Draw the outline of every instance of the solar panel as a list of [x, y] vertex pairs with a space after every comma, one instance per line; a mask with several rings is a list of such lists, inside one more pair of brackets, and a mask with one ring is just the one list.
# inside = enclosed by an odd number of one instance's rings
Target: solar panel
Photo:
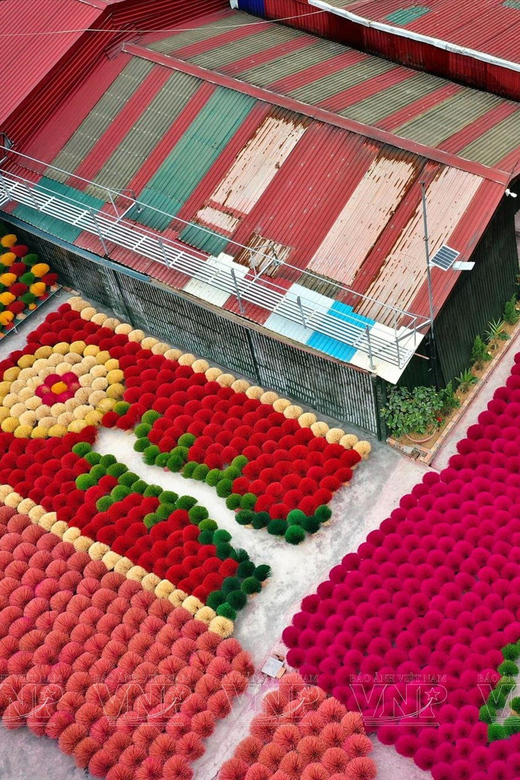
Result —
[[446, 245], [442, 245], [435, 255], [431, 259], [430, 264], [439, 268], [444, 271], [448, 271], [456, 260], [460, 253]]

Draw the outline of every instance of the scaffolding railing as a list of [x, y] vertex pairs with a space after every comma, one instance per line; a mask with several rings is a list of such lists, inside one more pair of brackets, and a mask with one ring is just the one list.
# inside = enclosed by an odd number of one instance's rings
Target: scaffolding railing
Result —
[[[375, 370], [377, 360], [382, 360], [404, 370], [431, 323], [427, 318], [378, 301], [358, 292], [277, 258], [272, 246], [266, 252], [238, 243], [204, 226], [183, 220], [140, 201], [127, 189], [120, 191], [106, 187], [0, 145], [0, 158], [4, 158], [0, 170], [0, 207], [9, 202], [21, 204], [98, 237], [104, 255], [109, 258], [113, 247], [125, 248], [222, 292], [236, 296], [240, 313], [245, 314], [245, 304], [250, 303], [300, 326], [310, 332], [314, 331], [343, 343], [366, 354], [370, 369]], [[187, 228], [200, 231], [200, 237], [224, 240], [227, 253], [215, 257], [147, 227], [138, 221], [143, 212], [150, 212], [167, 221], [169, 234], [178, 235]], [[264, 272], [274, 263], [285, 277], [298, 279], [305, 274], [307, 284], [327, 285], [328, 299], [348, 300], [353, 310], [334, 310], [320, 301], [324, 298], [303, 287], [297, 295]], [[58, 192], [39, 181], [42, 176], [67, 182], [73, 189], [73, 194]], [[103, 206], [94, 207], [80, 200], [81, 191], [87, 189], [99, 193]], [[357, 314], [356, 307], [369, 303], [371, 311], [381, 312], [370, 320]], [[249, 267], [235, 262], [233, 256], [249, 253]], [[20, 168], [28, 169], [33, 175], [21, 175]], [[377, 326], [378, 321], [392, 322], [391, 326]]]

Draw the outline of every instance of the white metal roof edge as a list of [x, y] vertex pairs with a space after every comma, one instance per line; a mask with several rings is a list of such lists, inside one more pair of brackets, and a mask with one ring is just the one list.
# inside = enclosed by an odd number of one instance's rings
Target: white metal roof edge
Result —
[[411, 31], [381, 22], [375, 21], [346, 10], [331, 5], [323, 0], [308, 0], [309, 5], [342, 17], [354, 23], [377, 30], [418, 42], [424, 43], [454, 53], [473, 58], [480, 61], [508, 69], [513, 71], [520, 72], [520, 63], [493, 56], [484, 52], [468, 48], [443, 40]]

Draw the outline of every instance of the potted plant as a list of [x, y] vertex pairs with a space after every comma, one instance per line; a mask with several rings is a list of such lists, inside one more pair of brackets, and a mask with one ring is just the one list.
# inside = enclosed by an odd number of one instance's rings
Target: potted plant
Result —
[[390, 391], [386, 405], [381, 411], [382, 416], [393, 436], [397, 438], [405, 436], [414, 443], [424, 443], [431, 439], [441, 425], [446, 414], [458, 405], [458, 401], [454, 395], [451, 383], [443, 390], [438, 391], [434, 388], [421, 386], [411, 389], [404, 387], [396, 387]]

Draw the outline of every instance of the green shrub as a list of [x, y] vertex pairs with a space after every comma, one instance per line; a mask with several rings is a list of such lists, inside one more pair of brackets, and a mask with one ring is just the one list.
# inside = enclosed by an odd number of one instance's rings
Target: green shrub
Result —
[[199, 481], [205, 481], [206, 476], [209, 472], [209, 467], [204, 464], [199, 464], [194, 470], [193, 474], [193, 478]]
[[152, 426], [145, 423], [141, 423], [134, 428], [134, 432], [138, 439], [142, 439], [146, 438], [152, 429]]
[[238, 611], [244, 608], [247, 602], [247, 596], [245, 592], [241, 590], [237, 590], [227, 593], [227, 601], [233, 609]]
[[316, 533], [320, 527], [320, 522], [318, 518], [314, 516], [310, 516], [305, 518], [302, 522], [302, 527], [307, 533], [312, 534]]
[[228, 543], [232, 539], [231, 535], [228, 531], [224, 529], [214, 531], [214, 544], [217, 545], [223, 543]]
[[167, 461], [166, 466], [171, 472], [179, 472], [183, 468], [184, 462], [180, 457], [176, 456], [170, 456]]
[[236, 510], [240, 506], [241, 496], [237, 494], [232, 494], [227, 497], [225, 502], [228, 509], [232, 510]]
[[86, 453], [83, 457], [89, 464], [94, 465], [99, 464], [101, 460], [101, 454], [97, 452], [93, 451], [91, 451]]
[[161, 417], [159, 413], [153, 410], [149, 410], [144, 413], [142, 419], [142, 423], [152, 426], [155, 421]]
[[231, 494], [232, 490], [232, 481], [228, 479], [221, 479], [216, 486], [216, 490], [218, 497], [225, 498]]
[[215, 487], [221, 479], [221, 473], [219, 469], [212, 469], [207, 473], [205, 480], [208, 485]]
[[483, 340], [480, 335], [477, 335], [474, 342], [471, 352], [471, 360], [475, 365], [477, 369], [483, 368], [484, 363], [491, 359], [491, 356], [488, 350], [488, 347]]
[[223, 472], [223, 476], [224, 478], [232, 481], [240, 476], [240, 471], [232, 466], [228, 466]]
[[505, 706], [507, 695], [505, 692], [496, 687], [490, 694], [488, 701], [496, 710], [500, 710]]
[[84, 457], [86, 454], [91, 452], [91, 445], [86, 442], [79, 442], [73, 446], [72, 451], [80, 457]]
[[128, 467], [122, 463], [115, 463], [108, 467], [107, 474], [116, 478], [118, 478], [128, 471]]
[[192, 478], [195, 470], [196, 469], [198, 464], [194, 462], [187, 462], [184, 466], [182, 473], [182, 476], [187, 479]]
[[271, 520], [270, 516], [268, 512], [258, 512], [253, 515], [252, 524], [253, 528], [257, 529], [266, 528]]
[[132, 492], [136, 493], [143, 494], [148, 486], [148, 484], [143, 480], [140, 479], [133, 483], [132, 488]]
[[517, 300], [515, 295], [513, 295], [512, 298], [505, 303], [503, 317], [506, 323], [513, 325], [517, 323], [520, 317], [520, 315], [516, 308], [517, 304]]
[[236, 574], [241, 580], [247, 577], [253, 576], [255, 571], [255, 565], [252, 561], [248, 560], [239, 564]]
[[232, 467], [238, 469], [241, 473], [245, 466], [249, 462], [247, 458], [243, 455], [239, 455], [232, 460], [231, 465]]
[[320, 523], [324, 523], [330, 519], [332, 515], [332, 511], [328, 505], [322, 505], [316, 508], [315, 516], [319, 521]]
[[122, 500], [132, 493], [132, 490], [128, 487], [122, 485], [118, 485], [114, 487], [110, 494], [114, 502], [118, 502]]
[[520, 716], [512, 715], [507, 717], [503, 725], [506, 735], [510, 736], [517, 733], [520, 733]]
[[110, 454], [106, 454], [101, 457], [100, 464], [106, 469], [107, 469], [114, 464], [118, 462], [114, 455]]
[[295, 525], [300, 525], [304, 528], [304, 522], [307, 518], [307, 515], [303, 511], [296, 509], [290, 511], [287, 517], [287, 521], [290, 526]]
[[165, 468], [167, 467], [167, 463], [170, 457], [170, 454], [161, 452], [156, 458], [155, 461], [155, 465], [161, 468]]
[[519, 645], [511, 643], [502, 648], [502, 654], [504, 659], [514, 661], [520, 656], [520, 649]]
[[230, 593], [231, 591], [239, 589], [241, 585], [241, 582], [239, 578], [230, 576], [231, 577], [226, 577], [223, 581], [221, 586], [221, 590], [226, 594]]
[[122, 416], [127, 412], [130, 407], [130, 403], [129, 403], [125, 401], [120, 401], [116, 403], [114, 407], [114, 411], [120, 416]]
[[242, 510], [236, 513], [235, 518], [236, 522], [241, 525], [248, 525], [252, 523], [254, 517], [254, 513], [250, 511], [246, 510]]
[[222, 543], [216, 546], [216, 554], [219, 559], [224, 560], [230, 557], [232, 552], [232, 548], [230, 544], [226, 543]]
[[156, 513], [149, 513], [144, 517], [143, 522], [146, 528], [149, 529], [153, 526], [159, 522], [161, 522], [160, 519]]
[[79, 490], [86, 491], [91, 487], [92, 487], [96, 484], [96, 480], [88, 473], [86, 473], [78, 476], [75, 481], [76, 486]]
[[304, 529], [300, 526], [296, 525], [293, 525], [288, 527], [284, 535], [287, 542], [291, 544], [296, 545], [302, 542], [305, 538], [306, 534]]
[[194, 444], [196, 440], [196, 436], [190, 433], [185, 433], [180, 436], [178, 440], [178, 445], [184, 447], [188, 449]]
[[170, 504], [174, 505], [179, 498], [178, 494], [173, 491], [162, 491], [160, 495], [158, 496], [160, 503]]
[[110, 496], [103, 496], [96, 501], [96, 507], [97, 511], [102, 512], [106, 512], [115, 501]]
[[156, 513], [161, 520], [167, 519], [175, 510], [175, 504], [169, 504], [163, 503], [165, 504], [160, 504], [156, 511]]
[[511, 660], [504, 660], [498, 667], [498, 673], [504, 676], [516, 676], [519, 671], [518, 666]]
[[212, 544], [213, 530], [202, 530], [199, 535], [198, 540], [201, 545], [208, 545]]
[[494, 723], [488, 726], [488, 738], [489, 742], [497, 741], [503, 739], [507, 736], [504, 728], [500, 724]]
[[139, 476], [133, 472], [127, 471], [118, 478], [118, 483], [127, 487], [131, 487], [135, 482], [139, 480]]
[[213, 520], [208, 518], [203, 520], [199, 524], [199, 529], [202, 531], [209, 531], [214, 532], [218, 527], [217, 523]]
[[190, 509], [189, 512], [190, 521], [194, 524], [199, 525], [200, 522], [208, 518], [208, 510], [203, 506], [197, 504]]
[[254, 510], [254, 508], [258, 499], [256, 495], [252, 493], [245, 493], [241, 498], [240, 503], [240, 507], [245, 510]]
[[268, 533], [272, 535], [283, 536], [288, 528], [288, 525], [286, 521], [282, 519], [274, 519], [269, 522], [267, 529]]
[[514, 697], [511, 701], [511, 709], [520, 714], [520, 697]]
[[230, 604], [225, 602], [216, 608], [217, 615], [218, 615], [229, 619], [233, 621], [235, 620], [237, 615], [236, 611], [232, 608]]
[[258, 593], [262, 590], [262, 586], [259, 580], [254, 577], [247, 577], [242, 583], [241, 588], [247, 595], [251, 594]]
[[177, 509], [182, 509], [188, 511], [197, 504], [197, 500], [192, 497], [187, 495], [183, 495], [177, 499], [176, 504]]
[[220, 589], [209, 594], [206, 602], [208, 606], [215, 610], [222, 604], [226, 601], [226, 596]]
[[269, 565], [265, 564], [260, 564], [262, 565], [257, 566], [254, 572], [254, 577], [261, 582], [265, 581], [269, 577], [271, 573], [271, 569]]
[[156, 445], [150, 445], [144, 450], [143, 455], [144, 462], [148, 465], [155, 465], [155, 461], [157, 457], [160, 453], [159, 447]]
[[138, 452], [143, 453], [148, 446], [150, 446], [150, 443], [148, 438], [146, 437], [142, 437], [144, 438], [138, 438], [134, 443], [133, 447], [134, 451]]
[[97, 482], [107, 473], [103, 466], [100, 464], [95, 464], [91, 469], [89, 473], [92, 478]]
[[153, 484], [149, 484], [146, 488], [144, 492], [144, 497], [159, 497], [163, 491], [162, 486]]
[[496, 709], [490, 704], [486, 704], [481, 707], [479, 711], [479, 720], [485, 723], [489, 724], [493, 722], [496, 715]]

